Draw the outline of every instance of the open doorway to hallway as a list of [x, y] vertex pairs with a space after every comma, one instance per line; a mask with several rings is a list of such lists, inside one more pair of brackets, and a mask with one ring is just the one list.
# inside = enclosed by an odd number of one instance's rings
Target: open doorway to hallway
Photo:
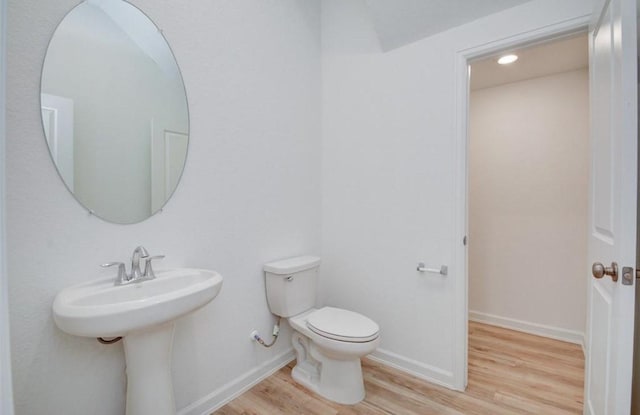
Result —
[[[470, 390], [497, 372], [505, 372], [494, 386], [496, 399], [502, 399], [504, 405], [514, 409], [539, 408], [542, 414], [552, 407], [571, 413], [582, 413], [587, 289], [587, 235], [589, 180], [589, 107], [588, 40], [585, 32], [474, 61], [471, 66], [468, 162], [468, 196], [469, 240], [468, 261], [470, 330], [469, 335], [468, 382]], [[497, 60], [504, 55], [516, 55], [518, 60], [502, 65]], [[542, 366], [539, 357], [548, 363]]]

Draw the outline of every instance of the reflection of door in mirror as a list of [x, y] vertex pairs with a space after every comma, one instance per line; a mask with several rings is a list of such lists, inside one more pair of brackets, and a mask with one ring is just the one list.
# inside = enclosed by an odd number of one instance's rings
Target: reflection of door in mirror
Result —
[[179, 181], [184, 167], [188, 145], [188, 135], [187, 133], [158, 128], [152, 119], [151, 124], [151, 213], [159, 210], [173, 193]]
[[68, 98], [49, 94], [41, 94], [41, 106], [43, 125], [46, 138], [51, 155], [57, 165], [59, 172], [70, 191], [74, 192], [74, 149], [73, 145], [74, 137], [74, 111], [73, 100]]
[[184, 133], [174, 132], [165, 130], [164, 134], [165, 140], [165, 193], [168, 198], [171, 195], [176, 187], [182, 173], [188, 146], [188, 135]]

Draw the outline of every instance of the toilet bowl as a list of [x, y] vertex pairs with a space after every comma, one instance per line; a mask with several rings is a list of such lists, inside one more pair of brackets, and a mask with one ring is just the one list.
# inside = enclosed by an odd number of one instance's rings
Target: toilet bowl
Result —
[[293, 317], [288, 320], [294, 331], [292, 342], [296, 353], [296, 365], [292, 372], [292, 377], [299, 383], [328, 399], [343, 404], [356, 404], [364, 399], [365, 392], [360, 359], [374, 351], [379, 343], [379, 329], [376, 323], [362, 315], [346, 310], [330, 307], [326, 307], [319, 309], [314, 309]]
[[296, 356], [296, 364], [292, 371], [293, 379], [307, 388], [332, 401], [343, 404], [356, 404], [365, 398], [365, 392], [360, 359], [376, 349], [380, 341], [378, 325], [370, 319], [356, 312], [333, 307], [315, 308], [316, 279], [320, 258], [307, 256], [273, 262], [265, 265], [267, 299], [272, 313], [287, 319], [293, 330], [292, 341]]

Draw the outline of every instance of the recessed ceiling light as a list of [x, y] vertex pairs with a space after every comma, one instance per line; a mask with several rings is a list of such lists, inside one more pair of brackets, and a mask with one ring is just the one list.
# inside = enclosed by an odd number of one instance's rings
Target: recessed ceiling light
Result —
[[518, 56], [513, 54], [509, 54], [501, 57], [498, 60], [498, 64], [504, 65], [513, 63], [514, 62], [518, 60]]

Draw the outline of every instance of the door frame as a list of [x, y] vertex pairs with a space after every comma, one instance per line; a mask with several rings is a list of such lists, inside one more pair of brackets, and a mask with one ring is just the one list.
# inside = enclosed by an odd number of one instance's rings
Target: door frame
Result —
[[455, 275], [455, 309], [453, 387], [458, 390], [465, 390], [468, 380], [468, 280], [468, 250], [462, 239], [468, 235], [468, 153], [469, 141], [468, 136], [470, 99], [469, 66], [472, 62], [506, 50], [529, 46], [572, 35], [587, 32], [592, 19], [592, 13], [587, 14], [509, 36], [456, 51], [455, 62], [456, 83], [455, 88], [455, 126], [453, 160], [455, 187], [455, 201], [453, 245], [453, 263], [457, 271]]

